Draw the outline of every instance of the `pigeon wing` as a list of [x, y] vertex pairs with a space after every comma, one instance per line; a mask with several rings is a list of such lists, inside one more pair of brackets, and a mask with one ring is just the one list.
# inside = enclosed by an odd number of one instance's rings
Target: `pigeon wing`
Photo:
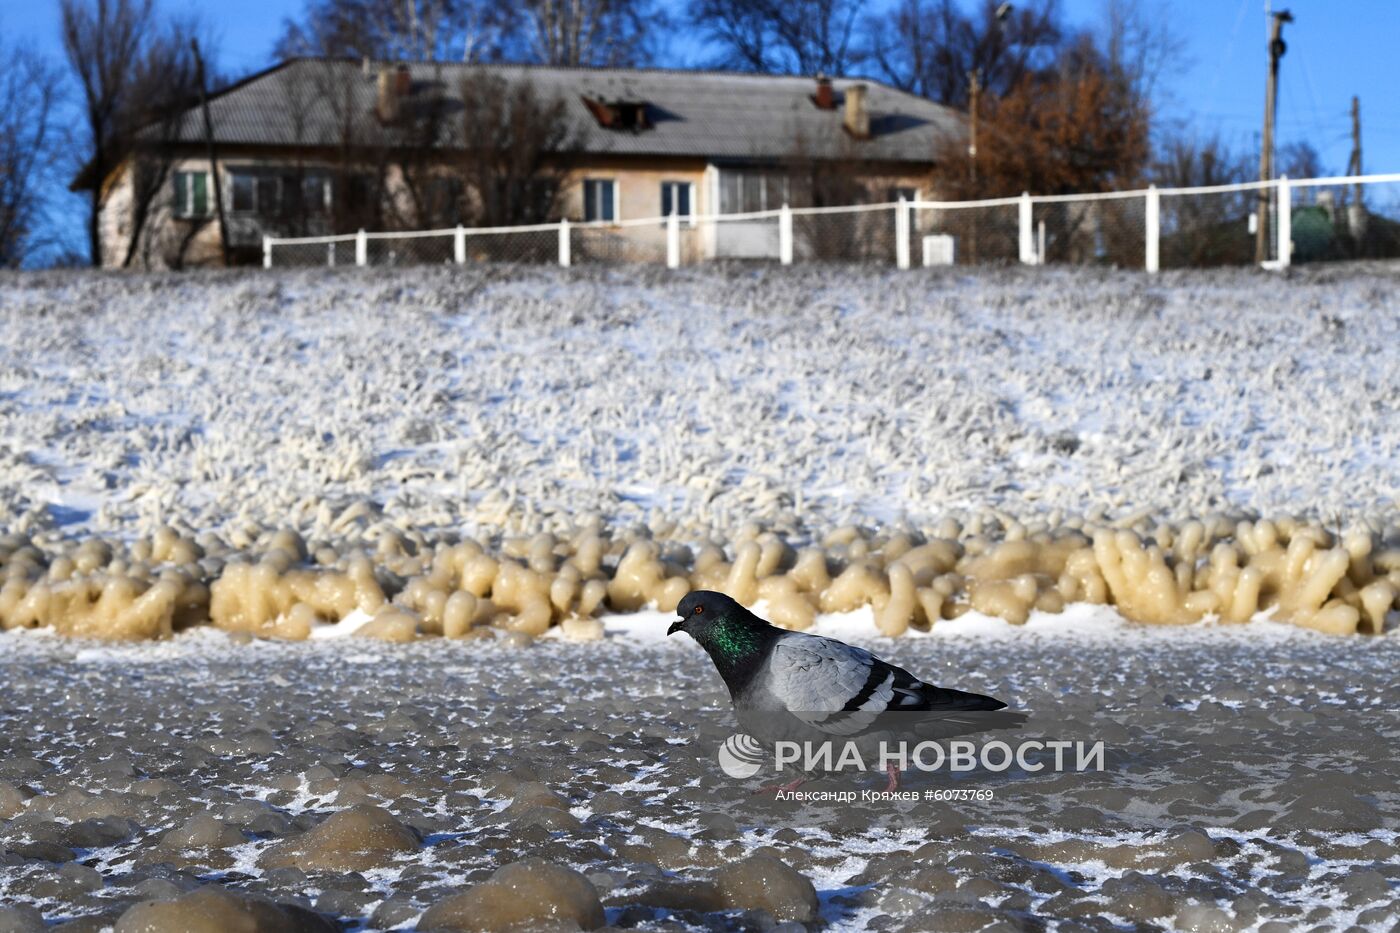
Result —
[[931, 685], [861, 649], [832, 639], [792, 632], [779, 639], [772, 649], [767, 673], [768, 689], [782, 706], [812, 727], [831, 734], [850, 735], [870, 729], [883, 714], [909, 712], [955, 712], [1002, 709], [1005, 704], [990, 697]]
[[864, 650], [830, 639], [793, 633], [784, 636], [774, 645], [768, 667], [768, 689], [783, 707], [805, 723], [823, 732], [842, 735], [856, 734], [868, 728], [877, 716], [898, 701], [895, 691], [895, 669]]

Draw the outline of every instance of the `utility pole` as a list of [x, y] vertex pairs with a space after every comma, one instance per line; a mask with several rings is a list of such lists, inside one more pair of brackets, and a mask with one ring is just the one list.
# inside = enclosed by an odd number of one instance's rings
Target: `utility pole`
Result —
[[[1358, 176], [1362, 174], [1361, 141], [1361, 131], [1359, 97], [1354, 95], [1352, 99], [1351, 112], [1353, 145], [1348, 164], [1348, 174]], [[1354, 203], [1359, 206], [1362, 202], [1362, 186], [1357, 182], [1354, 186]]]
[[[969, 90], [969, 127], [970, 131], [968, 148], [970, 184], [968, 197], [978, 198], [977, 143], [978, 136], [981, 82], [980, 70], [975, 67], [968, 70]], [[978, 259], [978, 225], [974, 208], [972, 225], [969, 231], [968, 246], [968, 259], [974, 263]]]
[[222, 261], [225, 267], [230, 266], [228, 235], [219, 169], [217, 161], [206, 88], [204, 67], [197, 40], [191, 37], [190, 43], [196, 66], [202, 112], [207, 153], [213, 185]]
[[[1362, 185], [1358, 181], [1354, 185], [1353, 200], [1347, 207], [1347, 228], [1353, 240], [1359, 247], [1364, 245], [1367, 229], [1367, 218], [1362, 198]], [[1362, 161], [1359, 97], [1353, 96], [1351, 109], [1353, 146], [1348, 166], [1348, 174], [1359, 176], [1363, 174]]]
[[[975, 63], [981, 58], [982, 42], [975, 51], [973, 67], [968, 70], [970, 131], [968, 151], [969, 157], [969, 170], [973, 193], [975, 197], [978, 177], [977, 165], [980, 100], [980, 93], [982, 89], [982, 71]], [[994, 10], [989, 35], [994, 51], [1001, 41], [1002, 24], [1007, 20], [1015, 6], [1010, 2], [1001, 2]]]
[[977, 158], [978, 150], [977, 146], [979, 122], [979, 107], [981, 86], [980, 73], [979, 69], [973, 68], [968, 71], [970, 133], [968, 150], [970, 179], [975, 193], [978, 174], [977, 169]]
[[[1294, 20], [1288, 10], [1270, 12], [1268, 52], [1269, 61], [1266, 85], [1266, 94], [1262, 141], [1260, 155], [1260, 181], [1271, 181], [1274, 176], [1274, 130], [1277, 101], [1277, 81], [1280, 61], [1286, 50], [1286, 45], [1281, 36], [1283, 25]], [[1271, 188], [1263, 187], [1259, 190], [1256, 231], [1256, 262], [1263, 262], [1268, 259], [1271, 228], [1269, 221], [1269, 212]]]

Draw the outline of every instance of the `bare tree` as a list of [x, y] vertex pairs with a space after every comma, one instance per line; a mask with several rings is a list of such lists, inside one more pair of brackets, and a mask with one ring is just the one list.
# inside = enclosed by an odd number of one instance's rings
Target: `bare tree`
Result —
[[1183, 71], [1189, 63], [1185, 53], [1186, 43], [1174, 26], [1175, 19], [1168, 4], [1159, 0], [1103, 0], [1102, 27], [1098, 39], [1109, 69], [1124, 80], [1142, 107], [1151, 108], [1159, 93], [1159, 84], [1162, 78]]
[[353, 82], [347, 81], [341, 64], [331, 59], [315, 63], [315, 83], [317, 96], [328, 105], [333, 120], [323, 127], [316, 144], [328, 150], [331, 164], [333, 195], [329, 224], [332, 233], [351, 232], [360, 228], [375, 229], [383, 226], [390, 155], [383, 130], [374, 112], [362, 108]]
[[98, 267], [103, 261], [100, 225], [105, 179], [122, 159], [131, 134], [130, 115], [137, 102], [133, 97], [133, 64], [141, 60], [142, 50], [154, 20], [153, 0], [61, 0], [61, 30], [66, 57], [81, 89], [87, 156], [84, 173], [91, 183], [87, 221], [90, 261]]
[[507, 26], [513, 15], [512, 7], [501, 0], [305, 0], [301, 18], [284, 20], [282, 33], [273, 50], [280, 59], [299, 56], [324, 56], [397, 60], [486, 61], [499, 59], [509, 38]]
[[1006, 96], [1028, 76], [1052, 66], [1066, 40], [1056, 0], [1029, 0], [1016, 4], [1008, 17], [999, 18], [997, 0], [982, 0], [970, 15], [954, 0], [900, 0], [891, 12], [876, 12], [867, 23], [871, 57], [879, 75], [897, 87], [949, 105], [967, 106], [970, 72], [978, 71], [983, 88], [993, 98]]
[[463, 80], [460, 89], [465, 147], [460, 172], [475, 225], [494, 226], [547, 222], [557, 217], [563, 180], [567, 173], [571, 154], [577, 147], [563, 99], [543, 97], [528, 79], [508, 81], [497, 75], [479, 72]]
[[[133, 108], [129, 116], [128, 162], [131, 179], [131, 215], [122, 267], [131, 267], [139, 257], [143, 265], [150, 266], [158, 237], [147, 235], [152, 219], [169, 194], [173, 170], [181, 155], [181, 133], [191, 107], [197, 102], [197, 71], [189, 40], [198, 28], [192, 20], [176, 19], [159, 26], [156, 36], [146, 42], [144, 53], [131, 72]], [[199, 229], [186, 229], [182, 247], [165, 257], [175, 265], [183, 265], [185, 252]]]
[[1151, 179], [1160, 187], [1191, 187], [1233, 184], [1250, 179], [1249, 159], [1244, 154], [1233, 152], [1218, 135], [1201, 138], [1189, 134], [1177, 133], [1168, 136], [1159, 144], [1151, 169]]
[[668, 24], [663, 10], [650, 0], [382, 0], [305, 0], [302, 17], [284, 22], [283, 32], [273, 51], [279, 57], [322, 56], [401, 60], [485, 62], [511, 60], [569, 66], [622, 66], [648, 63]]
[[859, 62], [859, 24], [866, 0], [691, 0], [689, 18], [722, 50], [716, 65], [754, 72], [806, 74], [845, 74]]
[[[1161, 259], [1166, 266], [1195, 266], [1246, 263], [1252, 261], [1254, 244], [1246, 222], [1254, 203], [1254, 192], [1221, 192], [1198, 195], [1177, 195], [1162, 198], [1161, 228]], [[1216, 135], [1203, 138], [1175, 132], [1159, 144], [1150, 177], [1161, 187], [1202, 187], [1232, 184], [1252, 179], [1254, 170], [1246, 154], [1234, 152]]]
[[309, 186], [307, 165], [307, 146], [313, 142], [311, 120], [313, 110], [319, 97], [316, 85], [320, 83], [309, 65], [287, 69], [285, 111], [292, 153], [291, 173], [282, 183], [294, 186], [296, 195], [283, 213], [283, 235], [302, 236], [321, 234], [326, 231], [312, 229], [315, 219], [324, 217], [327, 207], [324, 190], [316, 191], [314, 185]]
[[1277, 159], [1280, 174], [1296, 179], [1321, 177], [1327, 173], [1323, 167], [1321, 156], [1313, 145], [1306, 141], [1295, 141], [1279, 148]]
[[19, 267], [35, 249], [42, 206], [39, 191], [50, 163], [51, 137], [50, 121], [55, 102], [56, 75], [50, 65], [29, 49], [5, 49], [1, 57], [10, 63], [0, 78], [0, 267]]
[[1124, 83], [1112, 72], [1086, 35], [1065, 50], [1055, 67], [1026, 77], [1007, 95], [991, 100], [983, 112], [975, 182], [966, 171], [967, 156], [964, 141], [950, 137], [944, 140], [937, 160], [943, 168], [939, 190], [962, 196], [981, 197], [1010, 196], [1027, 190], [1045, 194], [1076, 193], [1119, 189], [1141, 180], [1148, 162], [1148, 118]]
[[650, 0], [530, 0], [512, 5], [508, 0], [501, 5], [514, 10], [517, 19], [510, 22], [512, 31], [525, 37], [523, 47], [514, 50], [517, 57], [544, 64], [564, 66], [633, 66], [647, 63], [667, 26], [666, 14]]
[[392, 219], [397, 226], [408, 228], [439, 227], [457, 223], [462, 211], [462, 194], [460, 178], [448, 171], [442, 152], [452, 140], [451, 118], [462, 106], [449, 96], [439, 67], [429, 79], [414, 81], [406, 98], [400, 103], [398, 117], [387, 129], [407, 200], [400, 199], [390, 204]]
[[[794, 137], [790, 156], [782, 162], [781, 173], [787, 184], [787, 198], [793, 206], [806, 207], [842, 206], [884, 200], [886, 193], [876, 188], [880, 168], [861, 150], [862, 143], [845, 134], [840, 135], [834, 152], [828, 145], [816, 146], [800, 132]], [[881, 212], [861, 213], [803, 214], [793, 217], [793, 230], [802, 254], [814, 258], [845, 262], [894, 255], [893, 231], [888, 214]]]

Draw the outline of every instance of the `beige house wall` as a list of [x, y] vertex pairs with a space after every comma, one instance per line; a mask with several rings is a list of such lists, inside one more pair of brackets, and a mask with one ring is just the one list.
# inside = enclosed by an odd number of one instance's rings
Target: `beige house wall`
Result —
[[639, 166], [635, 160], [592, 160], [573, 167], [565, 179], [562, 208], [564, 215], [574, 221], [582, 221], [584, 213], [583, 182], [589, 179], [612, 179], [617, 186], [619, 207], [618, 220], [657, 217], [661, 215], [661, 186], [663, 182], [689, 182], [692, 186], [693, 193], [692, 212], [709, 213], [712, 209], [705, 199], [704, 186], [706, 163], [698, 159], [668, 164]]
[[[209, 172], [208, 159], [178, 159], [172, 165], [162, 191], [153, 198], [143, 230], [133, 252], [131, 266], [137, 268], [165, 268], [222, 264], [222, 258], [214, 203], [213, 182], [210, 178], [208, 193], [209, 214], [206, 218], [190, 219], [176, 217], [173, 210], [174, 178], [177, 172]], [[134, 224], [134, 191], [129, 161], [109, 178], [99, 223], [103, 268], [122, 268], [131, 243], [131, 231]], [[223, 180], [227, 190], [227, 175]]]
[[[655, 159], [645, 163], [633, 158], [596, 157], [571, 166], [562, 185], [560, 213], [577, 225], [572, 236], [575, 262], [604, 261], [664, 262], [666, 257], [665, 223], [645, 224], [584, 223], [584, 182], [589, 179], [612, 179], [616, 189], [616, 219], [624, 221], [661, 217], [661, 186], [665, 181], [691, 184], [691, 210], [696, 216], [719, 213], [719, 177], [722, 170], [698, 158]], [[175, 172], [209, 170], [208, 159], [191, 156], [173, 164], [163, 193], [152, 204], [146, 230], [133, 258], [133, 266], [159, 268], [218, 264], [222, 262], [212, 180], [208, 189], [210, 213], [203, 221], [179, 218], [172, 213]], [[105, 267], [120, 267], [126, 255], [132, 217], [132, 187], [127, 166], [110, 178], [101, 221]], [[260, 163], [269, 166], [300, 166], [305, 169], [334, 169], [333, 161], [302, 151], [229, 151], [219, 155], [223, 195], [231, 229], [255, 222], [250, 216], [233, 214], [230, 168]], [[930, 172], [876, 171], [864, 178], [868, 201], [882, 201], [893, 187], [915, 188], [921, 198], [931, 198]], [[682, 262], [690, 262], [716, 255], [714, 230], [683, 222], [681, 232]], [[410, 201], [400, 168], [390, 165], [385, 177], [388, 198], [405, 217], [411, 214]], [[194, 230], [180, 260], [181, 241]], [[450, 170], [451, 160], [444, 160], [444, 171]]]

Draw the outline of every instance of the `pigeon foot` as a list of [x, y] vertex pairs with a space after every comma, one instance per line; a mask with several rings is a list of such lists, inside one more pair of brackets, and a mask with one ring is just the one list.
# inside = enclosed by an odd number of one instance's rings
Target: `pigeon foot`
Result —
[[807, 781], [805, 777], [783, 784], [766, 785], [757, 789], [752, 793], [755, 795], [767, 793], [791, 793]]

